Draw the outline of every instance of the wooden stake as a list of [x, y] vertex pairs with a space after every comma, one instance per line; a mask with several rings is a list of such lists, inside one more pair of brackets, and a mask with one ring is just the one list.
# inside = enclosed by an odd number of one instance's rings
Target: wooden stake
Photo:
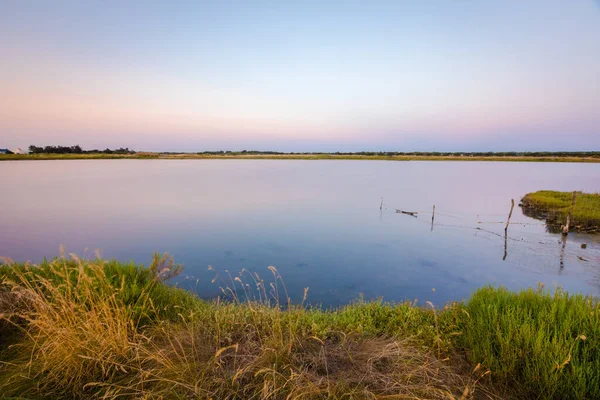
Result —
[[505, 231], [506, 233], [509, 225], [513, 210], [514, 206], [514, 199], [511, 199], [511, 206], [507, 221], [505, 228]]
[[383, 202], [383, 196], [381, 199], [380, 210], [382, 210]]
[[433, 231], [434, 220], [435, 214], [435, 205], [433, 205], [432, 217], [431, 224], [431, 231]]
[[571, 207], [570, 205], [569, 211], [567, 217], [566, 225], [563, 228], [563, 235], [568, 235], [570, 224], [571, 221], [573, 208], [576, 200], [576, 191], [573, 192]]

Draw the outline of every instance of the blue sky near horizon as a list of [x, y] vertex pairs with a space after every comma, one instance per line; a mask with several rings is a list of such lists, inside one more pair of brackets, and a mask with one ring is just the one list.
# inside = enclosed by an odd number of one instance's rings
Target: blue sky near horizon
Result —
[[224, 149], [254, 149], [296, 151], [427, 150], [451, 151], [502, 150], [600, 150], [600, 5], [597, 0], [463, 1], [200, 1], [55, 1], [3, 0], [0, 5], [0, 147], [25, 147], [31, 144], [81, 144], [84, 148], [124, 146], [140, 150], [193, 151]]

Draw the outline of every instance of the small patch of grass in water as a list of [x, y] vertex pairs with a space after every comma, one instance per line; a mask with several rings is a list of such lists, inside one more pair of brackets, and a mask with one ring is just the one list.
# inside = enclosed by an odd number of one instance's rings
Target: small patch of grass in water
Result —
[[[540, 219], [546, 219], [548, 226], [552, 232], [560, 233], [560, 228], [566, 221], [567, 215], [572, 202], [572, 192], [568, 192], [548, 191], [547, 190], [526, 194], [521, 201], [521, 205], [525, 215]], [[572, 213], [572, 221], [570, 225], [572, 230], [580, 232], [600, 232], [600, 194], [577, 192], [575, 202]]]

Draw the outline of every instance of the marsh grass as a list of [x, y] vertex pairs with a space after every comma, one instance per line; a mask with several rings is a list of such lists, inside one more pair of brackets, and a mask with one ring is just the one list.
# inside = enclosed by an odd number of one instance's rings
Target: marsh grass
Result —
[[144, 152], [139, 152], [132, 154], [108, 154], [98, 153], [76, 154], [56, 154], [48, 153], [26, 154], [22, 154], [0, 155], [0, 161], [23, 160], [35, 161], [36, 160], [98, 160], [106, 159], [104, 160], [125, 159], [156, 159], [160, 157], [160, 153]]
[[342, 308], [327, 310], [291, 303], [278, 270], [270, 268], [272, 279], [269, 283], [246, 271], [228, 280], [234, 285], [223, 287], [223, 297], [206, 302], [183, 290], [162, 283], [182, 270], [167, 256], [156, 255], [150, 267], [98, 259], [88, 260], [64, 256], [38, 265], [14, 264], [9, 259], [1, 269], [0, 304], [0, 336], [9, 340], [0, 353], [0, 394], [28, 398], [79, 398], [348, 399], [450, 399], [530, 397], [547, 398], [587, 398], [600, 395], [598, 355], [599, 326], [597, 302], [589, 298], [539, 290], [517, 293], [487, 287], [476, 292], [468, 303], [452, 303], [439, 310], [431, 304], [421, 307], [414, 302], [396, 304], [359, 300]]
[[[565, 224], [568, 212], [572, 202], [572, 192], [544, 191], [539, 191], [525, 195], [521, 201], [525, 214], [534, 217], [540, 217], [546, 219], [549, 226], [554, 230], [559, 230], [562, 224]], [[570, 224], [573, 230], [585, 232], [600, 232], [600, 194], [596, 193], [589, 194], [587, 193], [577, 192], [576, 199], [572, 213], [573, 222]]]
[[515, 294], [503, 288], [481, 288], [470, 298], [467, 307], [470, 316], [457, 345], [468, 349], [472, 359], [480, 361], [493, 372], [496, 378], [518, 385], [525, 393], [541, 398], [579, 399], [590, 398], [600, 398], [600, 305], [596, 299], [579, 295], [571, 295], [559, 289], [554, 292], [547, 292], [540, 286], [537, 290], [529, 289]]
[[223, 154], [187, 153], [175, 153], [137, 152], [133, 154], [47, 154], [43, 153], [23, 155], [18, 154], [8, 155], [0, 155], [0, 161], [19, 160], [66, 160], [89, 159], [169, 159], [173, 160], [194, 159], [259, 159], [282, 160], [378, 160], [401, 161], [485, 161], [503, 162], [563, 162], [596, 163], [600, 162], [600, 158], [597, 154], [589, 155], [502, 155], [443, 155], [411, 154], [398, 155], [376, 154], [371, 155], [357, 154], [314, 153], [274, 154], [227, 153]]

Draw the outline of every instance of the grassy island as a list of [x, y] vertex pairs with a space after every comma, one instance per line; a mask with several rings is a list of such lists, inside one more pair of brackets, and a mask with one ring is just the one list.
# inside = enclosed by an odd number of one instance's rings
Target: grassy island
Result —
[[[273, 287], [255, 275], [245, 274], [232, 279], [236, 287], [223, 290], [232, 296], [208, 301], [163, 282], [182, 269], [165, 256], [155, 256], [150, 267], [100, 259], [86, 260], [64, 256], [38, 265], [19, 264], [6, 260], [0, 271], [0, 394], [22, 399], [156, 398], [173, 399], [494, 399], [518, 398], [565, 399], [600, 398], [600, 306], [596, 299], [559, 291], [549, 292], [540, 287], [516, 293], [502, 288], [482, 287], [466, 302], [448, 304], [440, 310], [431, 304], [367, 302], [359, 301], [341, 308], [326, 310], [287, 303], [285, 289], [277, 270], [271, 267]], [[242, 295], [252, 289], [252, 302]]]
[[[573, 193], [569, 192], [547, 191], [543, 190], [525, 195], [521, 201], [521, 205], [525, 214], [532, 217], [546, 220], [549, 228], [554, 231], [560, 231], [561, 225], [565, 224], [566, 218], [572, 203]], [[600, 194], [596, 193], [592, 194], [577, 192], [575, 201], [572, 212], [571, 230], [581, 232], [600, 232]]]

